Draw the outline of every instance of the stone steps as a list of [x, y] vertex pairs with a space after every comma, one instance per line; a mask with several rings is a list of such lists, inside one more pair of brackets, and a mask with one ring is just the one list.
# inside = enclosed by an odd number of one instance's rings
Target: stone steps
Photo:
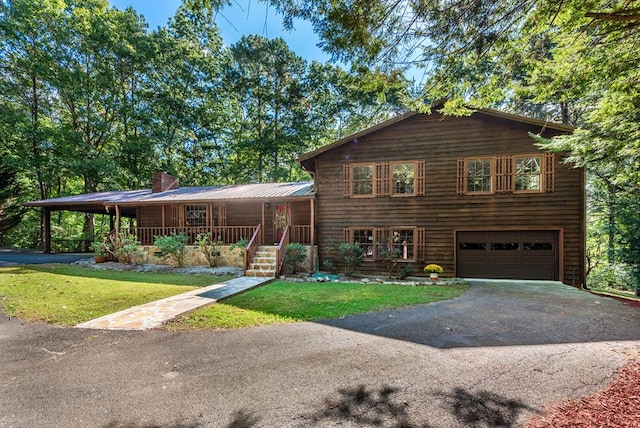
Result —
[[272, 246], [260, 246], [257, 251], [247, 270], [245, 275], [251, 277], [276, 277], [277, 261], [277, 255], [276, 248]]

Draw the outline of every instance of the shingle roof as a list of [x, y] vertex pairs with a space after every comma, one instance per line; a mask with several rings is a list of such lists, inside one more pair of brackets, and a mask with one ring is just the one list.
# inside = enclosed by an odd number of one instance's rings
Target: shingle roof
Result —
[[24, 203], [25, 206], [67, 207], [72, 206], [87, 206], [140, 205], [185, 202], [196, 202], [216, 200], [255, 200], [279, 198], [285, 199], [290, 198], [309, 198], [314, 196], [313, 182], [246, 184], [222, 186], [194, 187], [186, 187], [162, 192], [152, 193], [150, 189], [123, 191], [109, 191], [62, 197]]

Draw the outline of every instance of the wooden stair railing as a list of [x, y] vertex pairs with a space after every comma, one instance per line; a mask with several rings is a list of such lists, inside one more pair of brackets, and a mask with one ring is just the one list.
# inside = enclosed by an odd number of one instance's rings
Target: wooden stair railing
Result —
[[290, 225], [287, 225], [285, 229], [281, 239], [276, 249], [276, 277], [279, 277], [283, 267], [286, 253], [286, 248], [290, 241]]
[[245, 248], [244, 255], [244, 275], [246, 275], [248, 269], [251, 262], [255, 256], [258, 249], [262, 244], [262, 235], [261, 230], [262, 224], [259, 224], [256, 228], [251, 239]]

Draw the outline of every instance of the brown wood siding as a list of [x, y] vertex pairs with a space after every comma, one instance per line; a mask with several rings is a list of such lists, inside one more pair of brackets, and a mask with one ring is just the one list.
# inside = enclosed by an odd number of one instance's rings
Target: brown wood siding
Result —
[[138, 208], [138, 226], [143, 227], [162, 227], [162, 208], [159, 206], [143, 206]]
[[[425, 263], [443, 264], [446, 275], [455, 275], [455, 230], [483, 229], [488, 230], [546, 229], [555, 228], [563, 230], [563, 264], [560, 276], [566, 283], [578, 285], [582, 282], [583, 258], [581, 242], [582, 182], [582, 170], [563, 164], [561, 155], [555, 155], [553, 192], [507, 194], [458, 195], [458, 160], [467, 157], [509, 156], [535, 153], [539, 150], [527, 133], [540, 133], [539, 127], [479, 114], [469, 117], [415, 116], [321, 154], [316, 159], [316, 186], [317, 190], [318, 240], [321, 247], [330, 238], [342, 242], [344, 228], [364, 226], [376, 227], [399, 226], [425, 227], [426, 250], [424, 259], [415, 264], [415, 271], [421, 270]], [[415, 160], [425, 160], [425, 196], [362, 198], [345, 198], [343, 174], [346, 159], [351, 163]], [[384, 266], [379, 262], [364, 262], [362, 272], [383, 272]], [[546, 138], [554, 134], [542, 133]], [[321, 248], [321, 258], [325, 255]]]

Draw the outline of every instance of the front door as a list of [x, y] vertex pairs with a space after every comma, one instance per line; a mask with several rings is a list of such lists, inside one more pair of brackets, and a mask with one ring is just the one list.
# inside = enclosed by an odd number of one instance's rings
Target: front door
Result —
[[275, 225], [277, 242], [280, 242], [287, 225], [291, 225], [291, 206], [287, 204], [276, 205], [275, 221]]

